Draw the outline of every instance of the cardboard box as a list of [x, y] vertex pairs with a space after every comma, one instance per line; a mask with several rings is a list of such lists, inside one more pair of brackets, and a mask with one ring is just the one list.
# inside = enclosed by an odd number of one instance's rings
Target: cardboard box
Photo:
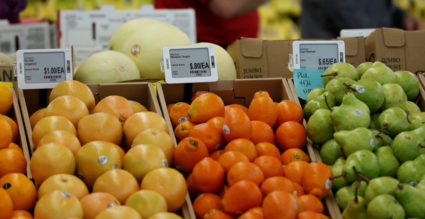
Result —
[[289, 56], [292, 52], [292, 41], [286, 40], [265, 40], [254, 38], [243, 38], [236, 41], [229, 46], [227, 50], [235, 62], [237, 73], [237, 78], [278, 78], [282, 77], [287, 78], [291, 78], [293, 74], [288, 68]]
[[366, 57], [366, 61], [381, 61], [395, 71], [400, 70], [408, 70], [415, 74], [425, 72], [425, 64], [424, 60], [425, 54], [425, 31], [405, 31], [400, 29], [390, 28], [378, 28], [365, 39]]
[[339, 40], [343, 40], [345, 44], [345, 49], [346, 63], [350, 63], [356, 67], [360, 64], [366, 61], [365, 54], [365, 38], [363, 37], [339, 37], [337, 39]]
[[0, 65], [0, 81], [13, 83], [14, 81], [15, 83], [16, 79], [14, 76], [14, 70], [13, 65]]

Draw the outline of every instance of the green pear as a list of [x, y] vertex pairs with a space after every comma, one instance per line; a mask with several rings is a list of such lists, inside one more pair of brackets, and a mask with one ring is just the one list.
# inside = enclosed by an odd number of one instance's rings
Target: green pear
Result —
[[382, 85], [389, 83], [395, 83], [396, 79], [396, 76], [394, 72], [387, 66], [384, 63], [377, 61], [373, 63], [371, 67], [366, 70], [362, 75], [360, 79], [365, 79], [374, 80], [378, 82]]
[[333, 165], [338, 158], [343, 156], [342, 148], [334, 139], [330, 139], [324, 144], [322, 146], [320, 150], [320, 157], [321, 157], [323, 162], [329, 165]]
[[347, 86], [354, 84], [356, 81], [346, 77], [337, 77], [329, 81], [325, 87], [325, 90], [330, 92], [331, 93], [335, 96], [335, 103], [336, 105], [340, 105], [342, 101], [343, 97], [347, 91]]
[[372, 179], [378, 177], [380, 172], [379, 165], [376, 155], [372, 152], [368, 150], [359, 150], [349, 155], [346, 160], [344, 167], [346, 174], [345, 180], [349, 183], [354, 182], [358, 177], [362, 178], [366, 177]]
[[368, 218], [366, 208], [366, 203], [364, 198], [360, 196], [355, 196], [355, 198], [351, 199], [348, 203], [342, 214], [343, 218], [346, 219], [366, 219]]
[[364, 197], [366, 188], [367, 188], [367, 183], [364, 181], [355, 181], [352, 185], [343, 187], [338, 190], [335, 194], [335, 198], [337, 203], [341, 210], [345, 209], [347, 206], [349, 201], [355, 197], [355, 193], [356, 187], [358, 190], [358, 196]]
[[423, 191], [408, 184], [399, 184], [395, 191], [395, 193], [397, 200], [401, 203], [405, 210], [407, 218], [408, 217], [412, 217], [425, 218], [425, 191]]
[[379, 147], [375, 153], [378, 160], [380, 171], [380, 176], [390, 176], [395, 177], [399, 168], [400, 164], [399, 162], [393, 153], [392, 148], [388, 146], [382, 146], [384, 147]]
[[414, 185], [418, 184], [425, 175], [425, 154], [421, 154], [414, 160], [407, 161], [402, 164], [397, 172], [397, 177], [401, 183], [408, 183], [412, 185]]
[[333, 136], [337, 143], [341, 146], [343, 150], [345, 155], [348, 156], [357, 151], [362, 150], [366, 150], [373, 151], [376, 146], [377, 139], [376, 139], [375, 135], [372, 130], [363, 127], [359, 127], [352, 130], [344, 130], [336, 132], [335, 132]]
[[353, 93], [347, 93], [344, 97], [341, 105], [333, 108], [331, 115], [332, 120], [335, 127], [337, 131], [346, 130], [351, 130], [359, 127], [363, 127], [367, 128], [370, 124], [370, 112], [368, 106], [364, 103], [356, 98]]
[[325, 89], [323, 88], [313, 88], [315, 89], [311, 90], [307, 96], [306, 101], [306, 103], [310, 101], [311, 100], [312, 100], [321, 95], [325, 92]]
[[331, 120], [330, 114], [330, 110], [326, 109], [317, 109], [310, 117], [307, 123], [306, 129], [308, 137], [315, 143], [320, 144], [322, 144], [333, 137], [333, 133], [334, 127]]
[[395, 155], [398, 159], [402, 163], [408, 160], [412, 160], [421, 154], [425, 152], [425, 125], [423, 125], [418, 128], [410, 131], [405, 131], [398, 134], [394, 139], [392, 143], [392, 148]]
[[349, 63], [345, 63], [339, 62], [340, 63], [335, 63], [329, 66], [325, 71], [322, 76], [323, 84], [326, 86], [328, 82], [336, 77], [345, 77], [350, 78], [354, 80], [358, 80], [359, 76], [355, 67]]
[[379, 110], [382, 106], [384, 102], [384, 95], [382, 86], [377, 81], [371, 80], [359, 80], [351, 85], [350, 87], [357, 99], [358, 99], [366, 103], [369, 108], [371, 113], [373, 113]]
[[369, 69], [373, 64], [372, 62], [364, 62], [360, 64], [359, 64], [356, 69], [357, 69], [357, 71], [359, 75], [360, 78], [368, 68]]
[[422, 177], [422, 178], [416, 186], [416, 188], [421, 189], [419, 190], [425, 191], [425, 176]]
[[377, 140], [377, 145], [376, 143], [375, 151], [380, 148], [379, 147], [383, 146], [387, 146], [392, 144], [392, 138], [389, 136], [385, 134], [380, 131], [373, 129], [372, 128], [373, 133], [374, 133]]
[[396, 78], [396, 83], [400, 85], [402, 87], [406, 94], [409, 100], [415, 100], [419, 93], [419, 82], [415, 74], [412, 73], [408, 71], [397, 71], [395, 72]]
[[405, 213], [404, 209], [401, 205], [395, 198], [394, 196], [386, 194], [383, 194], [376, 197], [372, 200], [369, 203], [367, 207], [367, 214], [369, 219], [389, 219], [387, 218], [396, 219], [404, 219], [405, 217]]
[[378, 120], [379, 126], [383, 131], [385, 133], [390, 135], [391, 136], [395, 136], [401, 132], [409, 130], [410, 125], [410, 121], [408, 118], [408, 114], [402, 108], [398, 107], [392, 107], [385, 110], [379, 115]]
[[409, 101], [406, 101], [404, 105], [401, 108], [410, 113], [420, 113], [421, 111], [421, 110], [417, 104], [413, 102]]
[[314, 99], [310, 100], [304, 107], [303, 111], [306, 118], [309, 118], [316, 110], [321, 109], [329, 109], [329, 107], [331, 107], [335, 106], [335, 97], [330, 93], [326, 91], [325, 92]]
[[368, 203], [374, 198], [379, 195], [385, 194], [394, 195], [395, 190], [399, 182], [398, 180], [392, 177], [384, 176], [380, 176], [382, 177], [375, 178], [369, 181], [368, 185], [365, 191], [365, 196], [364, 196], [367, 203]]
[[375, 113], [371, 115], [371, 119], [370, 126], [371, 129], [376, 129], [376, 130], [380, 129], [378, 121], [378, 116], [379, 118], [380, 113]]
[[333, 177], [333, 187], [336, 189], [338, 189], [348, 185], [348, 184], [345, 178], [346, 178], [346, 172], [344, 171], [345, 163], [346, 161], [342, 158], [338, 158], [333, 165], [331, 169]]
[[409, 113], [409, 118], [411, 122], [409, 129], [411, 130], [416, 129], [425, 124], [425, 112], [412, 112], [414, 113]]
[[399, 85], [395, 83], [387, 83], [382, 86], [384, 95], [385, 97], [384, 103], [382, 107], [384, 110], [389, 108], [399, 106], [397, 107], [402, 107], [404, 106], [406, 101], [407, 101], [407, 97], [402, 87]]

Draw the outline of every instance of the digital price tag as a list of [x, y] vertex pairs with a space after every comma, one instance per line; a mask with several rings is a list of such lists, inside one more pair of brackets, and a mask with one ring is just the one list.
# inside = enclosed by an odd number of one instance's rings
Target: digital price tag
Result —
[[214, 47], [211, 45], [194, 45], [192, 46], [166, 47], [163, 48], [163, 67], [165, 74], [165, 79], [167, 83], [181, 83], [204, 82], [218, 81], [218, 77], [216, 59]]
[[318, 87], [323, 87], [323, 83], [321, 77], [320, 77], [327, 68], [331, 65], [338, 62], [345, 62], [345, 45], [343, 40], [336, 40], [332, 41], [293, 41], [293, 58], [294, 72], [293, 76], [296, 93], [300, 98], [305, 99], [311, 90]]
[[65, 80], [72, 80], [72, 61], [70, 49], [40, 49], [38, 50], [18, 50], [16, 54], [17, 58], [17, 65], [16, 65], [18, 85], [19, 89], [32, 89], [53, 88], [57, 84]]

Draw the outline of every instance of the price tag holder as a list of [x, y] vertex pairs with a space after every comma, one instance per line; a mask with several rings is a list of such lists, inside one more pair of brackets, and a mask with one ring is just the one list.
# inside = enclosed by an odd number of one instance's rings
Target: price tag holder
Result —
[[16, 52], [17, 60], [17, 74], [18, 88], [23, 89], [35, 89], [52, 88], [59, 83], [66, 80], [72, 80], [72, 66], [71, 49], [35, 49], [33, 50], [19, 50]]
[[305, 100], [308, 94], [313, 88], [324, 87], [321, 77], [320, 77], [327, 68], [331, 65], [338, 62], [345, 62], [345, 45], [343, 40], [336, 40], [332, 41], [293, 41], [293, 58], [294, 72], [293, 76], [296, 93], [300, 98]]
[[194, 45], [192, 46], [164, 47], [163, 50], [163, 67], [165, 74], [165, 81], [168, 83], [183, 83], [206, 82], [218, 81], [218, 77], [216, 59], [215, 51], [213, 45]]

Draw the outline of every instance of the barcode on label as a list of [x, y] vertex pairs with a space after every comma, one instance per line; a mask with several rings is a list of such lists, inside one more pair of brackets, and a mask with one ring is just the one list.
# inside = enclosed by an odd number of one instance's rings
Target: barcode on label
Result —
[[10, 42], [6, 41], [7, 42], [0, 42], [0, 52], [7, 53], [11, 53], [12, 51], [12, 46]]

